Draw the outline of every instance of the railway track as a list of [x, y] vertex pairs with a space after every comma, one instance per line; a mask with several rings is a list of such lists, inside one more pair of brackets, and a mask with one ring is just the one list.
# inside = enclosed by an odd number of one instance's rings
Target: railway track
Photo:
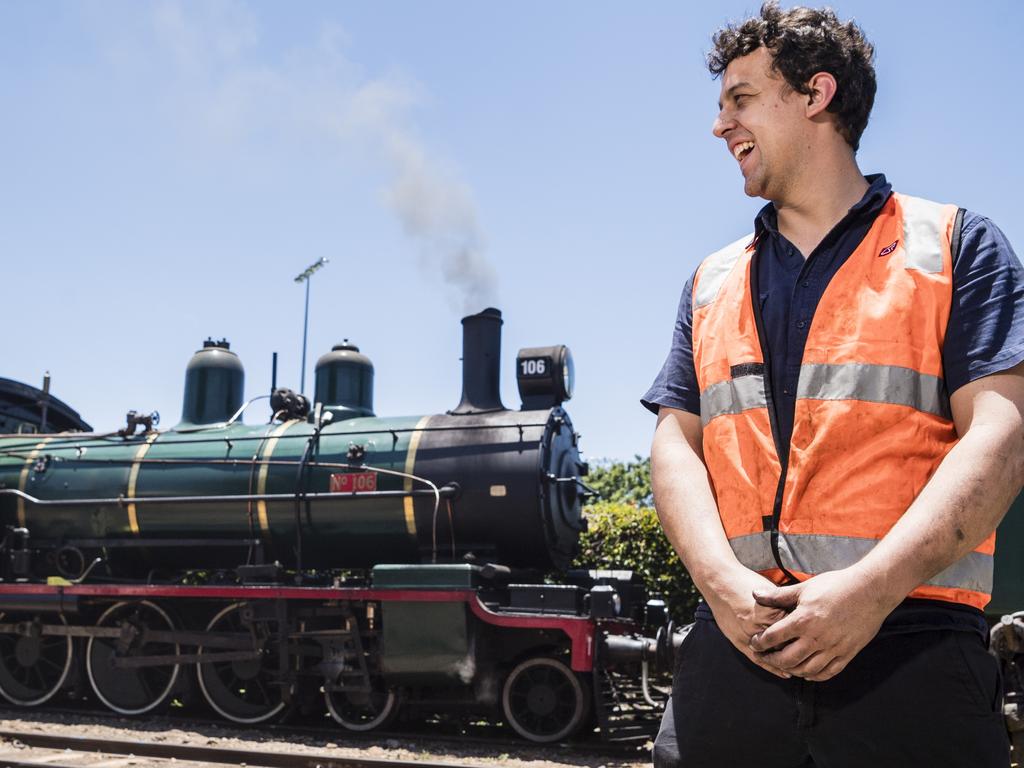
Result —
[[70, 722], [85, 726], [95, 725], [135, 731], [140, 737], [173, 729], [194, 732], [208, 738], [222, 738], [226, 735], [263, 740], [294, 741], [298, 738], [308, 744], [342, 744], [356, 748], [383, 744], [414, 743], [417, 748], [438, 752], [456, 752], [465, 748], [485, 749], [492, 754], [516, 754], [549, 760], [551, 754], [589, 756], [645, 761], [650, 757], [648, 745], [634, 742], [578, 741], [556, 744], [536, 745], [508, 735], [508, 729], [500, 725], [484, 724], [427, 723], [403, 730], [377, 730], [366, 733], [339, 730], [331, 721], [323, 726], [285, 722], [261, 724], [257, 729], [226, 723], [222, 720], [167, 713], [142, 720], [91, 708], [68, 707], [50, 708], [43, 710], [0, 708], [0, 721], [32, 722], [40, 725], [60, 727]]
[[44, 766], [51, 768], [114, 768], [140, 764], [173, 765], [177, 768], [190, 764], [201, 765], [232, 765], [253, 768], [401, 768], [475, 768], [470, 764], [419, 760], [407, 761], [392, 759], [340, 756], [324, 752], [296, 754], [255, 750], [62, 735], [4, 730], [0, 732], [0, 765], [11, 768], [24, 768]]

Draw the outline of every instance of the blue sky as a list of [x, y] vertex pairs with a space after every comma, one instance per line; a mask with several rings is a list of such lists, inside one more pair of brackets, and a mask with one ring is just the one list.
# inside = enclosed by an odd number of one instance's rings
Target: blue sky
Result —
[[[665, 358], [681, 285], [704, 255], [748, 231], [760, 201], [745, 198], [736, 165], [710, 133], [719, 88], [702, 65], [713, 29], [756, 8], [756, 3], [471, 2], [14, 2], [0, 7], [0, 255], [4, 264], [6, 339], [0, 375], [37, 384], [49, 369], [55, 392], [98, 428], [116, 427], [127, 409], [160, 410], [165, 427], [178, 422], [185, 363], [206, 336], [227, 337], [246, 365], [249, 397], [269, 389], [271, 352], [280, 352], [279, 383], [298, 388], [304, 294], [291, 278], [321, 256], [332, 261], [312, 282], [309, 362], [347, 336], [376, 362], [378, 414], [395, 415], [440, 412], [458, 404], [462, 310], [494, 302], [505, 314], [503, 398], [518, 407], [512, 363], [517, 348], [566, 342], [577, 359], [577, 394], [568, 406], [589, 457], [625, 458], [647, 452], [653, 421], [637, 402]], [[900, 191], [959, 204], [990, 216], [1023, 249], [1020, 186], [1024, 168], [1016, 136], [1022, 123], [1020, 41], [1024, 3], [836, 2], [840, 14], [857, 18], [876, 45], [879, 95], [859, 156], [864, 172], [883, 171]]]

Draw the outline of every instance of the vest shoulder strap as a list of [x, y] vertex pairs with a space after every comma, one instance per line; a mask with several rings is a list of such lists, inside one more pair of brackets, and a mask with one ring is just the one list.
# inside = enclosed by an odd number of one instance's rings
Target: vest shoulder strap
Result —
[[959, 255], [961, 245], [961, 241], [965, 209], [958, 207], [955, 217], [951, 237], [951, 256], [953, 265], [956, 265]]
[[934, 274], [943, 272], [943, 242], [948, 221], [947, 215], [948, 206], [928, 200], [898, 193], [896, 197], [902, 210], [903, 224], [903, 244], [907, 268]]
[[693, 294], [693, 309], [696, 310], [713, 302], [729, 274], [739, 259], [748, 250], [755, 236], [750, 233], [710, 255], [703, 262], [698, 271], [698, 275]]

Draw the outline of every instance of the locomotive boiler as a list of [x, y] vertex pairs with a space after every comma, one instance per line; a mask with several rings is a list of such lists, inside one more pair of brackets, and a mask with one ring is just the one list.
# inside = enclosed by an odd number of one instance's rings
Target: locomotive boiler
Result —
[[148, 712], [195, 689], [214, 711], [233, 721], [256, 724], [287, 710], [315, 713], [319, 696], [333, 719], [350, 730], [368, 730], [390, 721], [400, 710], [499, 712], [518, 734], [536, 741], [559, 740], [595, 722], [605, 734], [625, 733], [657, 707], [648, 687], [648, 670], [667, 665], [676, 637], [659, 600], [644, 602], [643, 590], [628, 571], [567, 571], [582, 530], [587, 468], [564, 403], [573, 394], [573, 360], [566, 346], [521, 349], [515, 361], [522, 408], [506, 409], [499, 395], [501, 313], [491, 308], [463, 319], [463, 389], [460, 404], [444, 414], [379, 418], [373, 411], [373, 363], [346, 340], [318, 360], [312, 404], [303, 395], [275, 388], [269, 424], [245, 425], [244, 369], [227, 343], [208, 340], [187, 365], [182, 420], [171, 430], [157, 431], [155, 417], [129, 413], [128, 426], [116, 433], [0, 436], [0, 569], [0, 694], [17, 705], [37, 706], [62, 693], [90, 695], [125, 715]]
[[547, 570], [566, 568], [579, 536], [585, 471], [569, 416], [561, 407], [572, 377], [572, 359], [565, 347], [525, 350], [518, 360], [525, 394], [523, 410], [505, 410], [498, 392], [501, 317], [497, 310], [489, 310], [464, 320], [463, 397], [450, 413], [381, 419], [372, 412], [372, 364], [353, 344], [341, 343], [317, 362], [314, 412], [306, 413], [303, 397], [279, 392], [272, 399], [276, 417], [270, 425], [249, 426], [236, 417], [242, 407], [243, 368], [226, 343], [208, 341], [187, 366], [182, 422], [170, 431], [118, 436], [0, 440], [0, 484], [24, 493], [5, 501], [0, 522], [31, 531], [34, 574], [75, 577], [102, 552], [105, 570], [124, 576], [145, 576], [148, 569], [205, 568], [276, 562], [286, 569], [365, 568], [376, 564], [474, 560]]

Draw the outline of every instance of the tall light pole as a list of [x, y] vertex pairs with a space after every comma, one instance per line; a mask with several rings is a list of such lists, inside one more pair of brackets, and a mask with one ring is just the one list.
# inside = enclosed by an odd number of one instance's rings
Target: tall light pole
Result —
[[302, 366], [300, 378], [300, 393], [305, 393], [306, 351], [307, 351], [308, 321], [309, 301], [310, 279], [314, 273], [328, 263], [328, 259], [324, 257], [315, 262], [309, 266], [295, 278], [295, 282], [300, 283], [304, 282], [306, 287], [305, 296], [304, 328], [303, 333], [302, 358]]

